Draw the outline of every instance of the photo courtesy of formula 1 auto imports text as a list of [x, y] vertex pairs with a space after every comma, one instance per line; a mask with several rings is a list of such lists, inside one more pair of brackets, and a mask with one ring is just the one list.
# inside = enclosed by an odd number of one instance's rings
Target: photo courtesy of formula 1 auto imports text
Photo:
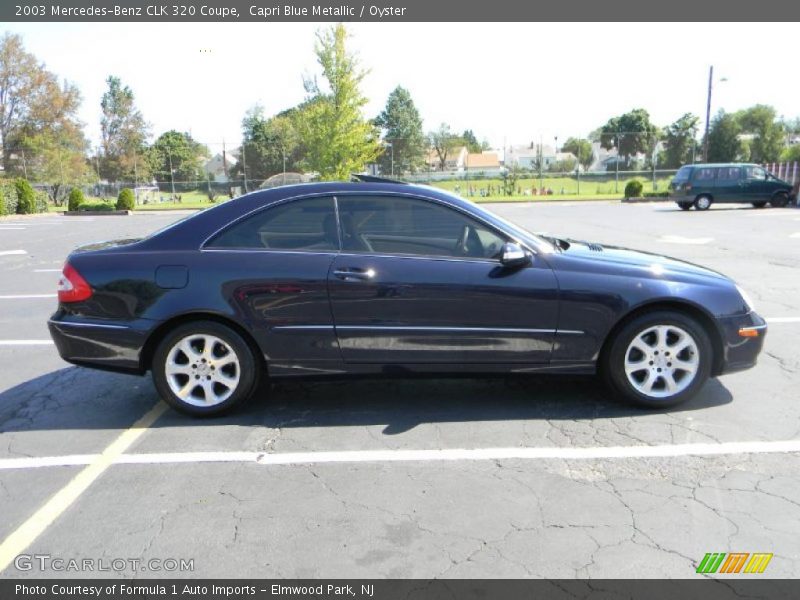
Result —
[[793, 600], [800, 597], [800, 209], [800, 82], [792, 50], [800, 40], [800, 8], [773, 0], [752, 4], [597, 2], [545, 3], [395, 0], [374, 3], [244, 0], [16, 0], [0, 5], [0, 600], [520, 600]]

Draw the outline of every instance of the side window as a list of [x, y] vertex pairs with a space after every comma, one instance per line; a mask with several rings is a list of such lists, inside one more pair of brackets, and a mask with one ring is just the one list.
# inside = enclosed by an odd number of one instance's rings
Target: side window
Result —
[[725, 167], [719, 168], [717, 178], [718, 183], [725, 185], [737, 183], [740, 179], [741, 173], [741, 168], [737, 166], [738, 167]]
[[275, 207], [266, 209], [226, 229], [209, 243], [206, 247], [215, 248], [270, 249], [281, 250], [338, 251], [339, 243], [333, 197], [295, 200]]
[[507, 240], [494, 231], [455, 210], [429, 201], [404, 197], [376, 196], [359, 196], [355, 197], [338, 197], [338, 203], [344, 251], [370, 253], [496, 259], [501, 255], [503, 245]]
[[746, 167], [745, 166], [746, 176], [747, 179], [751, 179], [764, 180], [766, 177], [766, 172], [763, 168], [755, 166], [750, 166]]
[[695, 170], [693, 181], [697, 182], [701, 182], [708, 183], [713, 181], [715, 177], [715, 168], [704, 167], [706, 168], [699, 168]]

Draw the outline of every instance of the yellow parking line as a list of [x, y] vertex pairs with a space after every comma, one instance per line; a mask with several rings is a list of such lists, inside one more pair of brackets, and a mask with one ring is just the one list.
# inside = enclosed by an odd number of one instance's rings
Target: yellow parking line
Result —
[[0, 573], [13, 562], [15, 558], [33, 543], [64, 511], [68, 509], [93, 482], [151, 426], [167, 409], [166, 404], [158, 403], [128, 429], [123, 432], [99, 455], [67, 484], [53, 496], [29, 518], [0, 544]]

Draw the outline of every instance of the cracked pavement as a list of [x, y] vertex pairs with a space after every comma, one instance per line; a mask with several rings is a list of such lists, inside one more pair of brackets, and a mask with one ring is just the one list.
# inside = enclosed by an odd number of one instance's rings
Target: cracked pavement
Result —
[[[773, 552], [765, 577], [796, 577], [800, 564], [800, 455], [791, 453], [657, 458], [385, 462], [269, 466], [239, 463], [113, 465], [28, 548], [27, 552], [79, 558], [194, 558], [194, 573], [168, 573], [183, 577], [461, 577], [580, 578], [700, 577], [693, 571], [706, 552]], [[520, 447], [599, 447], [794, 440], [800, 438], [798, 323], [773, 323], [757, 368], [709, 382], [694, 401], [670, 411], [647, 412], [618, 403], [592, 378], [472, 379], [274, 383], [237, 413], [211, 421], [193, 420], [168, 411], [129, 449], [129, 453], [243, 451], [273, 453], [360, 450]], [[732, 276], [754, 297], [760, 314], [769, 317], [800, 317], [800, 238], [800, 209], [713, 208], [706, 213], [682, 212], [670, 204], [589, 203], [496, 205], [493, 210], [533, 230], [653, 251], [697, 262]], [[0, 347], [0, 459], [98, 453], [158, 401], [149, 379], [74, 368], [62, 362], [50, 346]], [[0, 294], [52, 293], [58, 274], [33, 270], [59, 267], [71, 247], [97, 239], [142, 235], [182, 216], [171, 214], [69, 220], [51, 216], [24, 221], [26, 229], [3, 231], [0, 250], [22, 248], [27, 255], [0, 256]], [[4, 539], [80, 470], [80, 466], [0, 471], [0, 538]], [[55, 300], [2, 301], [0, 339], [47, 339], [46, 321]], [[11, 565], [2, 577], [100, 577], [109, 573], [20, 572]], [[683, 245], [656, 241], [667, 235], [715, 238], [707, 245]], [[127, 570], [112, 575], [135, 578], [160, 574]]]

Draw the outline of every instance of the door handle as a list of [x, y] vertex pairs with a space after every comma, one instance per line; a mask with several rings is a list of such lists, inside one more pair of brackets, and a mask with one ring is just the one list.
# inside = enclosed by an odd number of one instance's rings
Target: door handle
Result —
[[333, 271], [333, 275], [341, 280], [359, 281], [369, 280], [375, 277], [375, 272], [372, 268], [366, 269], [349, 268], [345, 269], [338, 269]]

